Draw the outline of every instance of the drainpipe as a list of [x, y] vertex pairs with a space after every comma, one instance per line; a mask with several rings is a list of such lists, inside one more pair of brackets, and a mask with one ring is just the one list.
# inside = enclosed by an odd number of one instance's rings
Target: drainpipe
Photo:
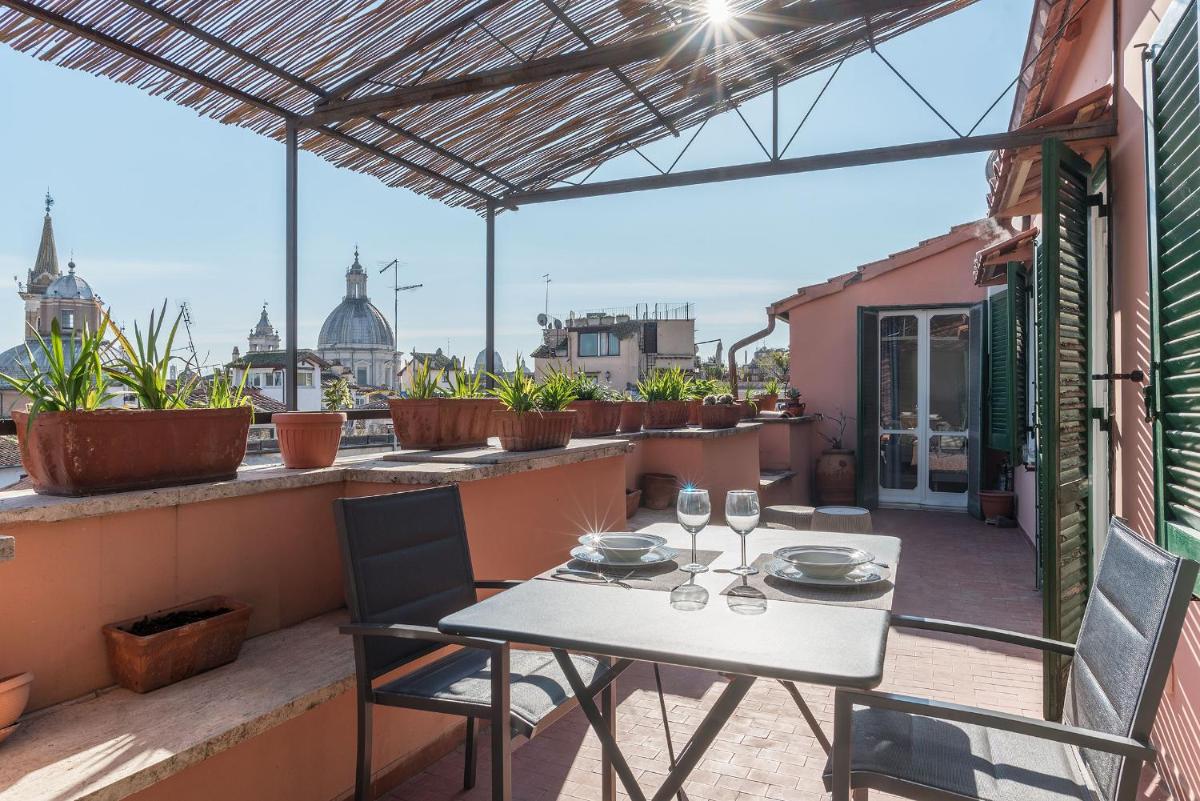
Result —
[[738, 388], [736, 354], [739, 350], [754, 342], [765, 338], [773, 332], [776, 324], [776, 313], [767, 310], [768, 324], [765, 328], [736, 342], [730, 347], [728, 355], [729, 373], [729, 379], [732, 395], [736, 400], [739, 396]]

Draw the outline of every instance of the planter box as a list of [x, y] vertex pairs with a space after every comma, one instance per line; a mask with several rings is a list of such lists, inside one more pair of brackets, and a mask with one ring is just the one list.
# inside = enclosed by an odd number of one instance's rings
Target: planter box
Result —
[[701, 408], [703, 405], [703, 399], [698, 398], [687, 401], [688, 405], [687, 425], [701, 425]]
[[689, 412], [689, 401], [648, 401], [646, 405], [643, 422], [643, 428], [650, 429], [669, 429], [685, 427]]
[[743, 409], [735, 404], [715, 404], [702, 406], [700, 412], [700, 426], [704, 429], [725, 429], [735, 427], [743, 417]]
[[736, 401], [736, 405], [740, 408], [742, 419], [751, 419], [758, 415], [758, 406], [756, 401], [743, 399]]
[[492, 412], [499, 408], [499, 401], [492, 399], [468, 399], [435, 398], [431, 399], [389, 399], [388, 404], [396, 436], [403, 449], [434, 450], [487, 446]]
[[143, 636], [133, 634], [127, 629], [148, 616], [140, 616], [106, 625], [102, 629], [106, 644], [110, 667], [119, 685], [138, 693], [149, 692], [235, 660], [245, 638], [252, 608], [248, 605], [223, 596], [213, 596], [196, 602], [154, 612], [148, 617], [155, 617], [173, 612], [225, 608], [229, 611], [219, 615], [164, 631]]
[[630, 519], [636, 514], [639, 507], [642, 494], [642, 490], [638, 489], [630, 489], [626, 491], [626, 518]]
[[655, 510], [664, 510], [674, 507], [679, 487], [679, 481], [674, 475], [657, 473], [645, 473], [641, 478], [642, 496], [644, 507]]
[[29, 426], [27, 413], [13, 410], [22, 461], [37, 492], [44, 494], [74, 496], [234, 479], [244, 456], [252, 411], [248, 406], [234, 409], [135, 410], [102, 410], [87, 412], [41, 412]]
[[612, 435], [616, 432], [620, 423], [622, 408], [622, 404], [617, 402], [598, 400], [576, 400], [569, 404], [568, 409], [577, 413], [576, 415], [573, 435], [577, 437], [592, 437]]
[[342, 430], [348, 416], [343, 412], [285, 412], [272, 414], [272, 423], [276, 426], [277, 436], [284, 466], [288, 468], [318, 468], [331, 466], [335, 459], [341, 442]]
[[621, 403], [619, 431], [623, 433], [638, 433], [642, 428], [646, 402], [628, 400]]
[[493, 419], [498, 423], [498, 436], [501, 448], [510, 451], [528, 451], [563, 447], [567, 445], [571, 438], [577, 413], [572, 411], [539, 412], [535, 411], [519, 413], [502, 410], [493, 412]]

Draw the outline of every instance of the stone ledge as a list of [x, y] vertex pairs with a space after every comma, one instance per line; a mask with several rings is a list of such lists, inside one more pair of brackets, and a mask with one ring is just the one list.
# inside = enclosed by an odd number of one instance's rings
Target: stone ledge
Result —
[[380, 461], [405, 463], [514, 466], [528, 463], [538, 467], [550, 467], [573, 463], [581, 458], [590, 459], [604, 458], [628, 453], [629, 447], [627, 442], [614, 436], [613, 438], [573, 439], [564, 447], [530, 451], [507, 451], [500, 448], [497, 438], [491, 438], [487, 447], [439, 451], [417, 450], [402, 450], [380, 456]]
[[778, 416], [776, 412], [776, 416], [760, 416], [755, 418], [755, 422], [767, 424], [795, 424], [816, 422], [822, 419], [820, 415], [814, 414], [795, 417], [788, 417]]
[[687, 427], [672, 429], [645, 429], [640, 432], [629, 434], [618, 434], [614, 437], [645, 440], [656, 439], [718, 439], [758, 430], [761, 426], [761, 421], [756, 419], [751, 421], [743, 421], [733, 428], [719, 429], [704, 429], [696, 427]]
[[352, 688], [354, 672], [353, 650], [336, 628], [349, 618], [343, 610], [246, 641], [236, 662], [143, 696], [124, 689], [113, 689], [29, 715], [4, 745], [0, 765], [0, 801], [75, 801], [117, 801], [305, 712]]

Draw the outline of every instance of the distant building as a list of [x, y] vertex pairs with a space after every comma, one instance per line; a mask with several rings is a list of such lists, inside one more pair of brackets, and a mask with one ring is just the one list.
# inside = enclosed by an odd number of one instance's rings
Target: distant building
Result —
[[346, 272], [346, 293], [343, 299], [328, 316], [321, 327], [316, 352], [320, 357], [331, 364], [344, 367], [349, 373], [354, 383], [360, 386], [396, 389], [398, 364], [393, 330], [380, 310], [372, 304], [367, 294], [367, 275], [359, 260], [359, 254], [356, 247], [353, 262]]
[[631, 310], [603, 310], [580, 315], [570, 314], [561, 328], [547, 327], [543, 330], [543, 342], [532, 352], [535, 374], [540, 377], [549, 369], [584, 372], [602, 384], [620, 391], [631, 389], [651, 370], [677, 368], [694, 371], [696, 364], [695, 326], [691, 304], [665, 305], [640, 304]]
[[428, 364], [430, 372], [443, 371], [441, 386], [449, 389], [451, 376], [454, 371], [464, 368], [462, 360], [457, 357], [445, 355], [439, 347], [435, 352], [422, 352], [414, 350], [400, 359], [401, 363], [398, 374], [398, 387], [401, 392], [408, 393], [412, 391], [415, 371], [423, 364]]
[[[270, 321], [265, 304], [258, 322], [248, 335], [248, 350], [244, 355], [234, 346], [231, 360], [227, 365], [235, 385], [241, 383], [243, 374], [247, 374], [245, 386], [254, 390], [257, 394], [282, 404], [285, 402], [285, 388], [287, 372], [286, 351], [279, 349], [279, 337]], [[316, 411], [322, 409], [322, 372], [331, 366], [313, 351], [301, 349], [297, 354], [298, 376], [297, 403], [299, 411]]]
[[281, 341], [277, 331], [268, 318], [267, 308], [265, 302], [259, 320], [248, 336], [248, 352], [271, 351], [281, 350]]

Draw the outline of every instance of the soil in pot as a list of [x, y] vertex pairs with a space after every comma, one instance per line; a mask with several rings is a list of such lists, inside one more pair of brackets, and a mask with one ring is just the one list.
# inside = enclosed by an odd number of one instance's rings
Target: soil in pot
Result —
[[193, 609], [176, 611], [151, 617], [147, 616], [123, 629], [137, 636], [147, 636], [205, 620], [230, 612], [230, 607], [216, 607], [202, 610]]
[[276, 426], [281, 453], [285, 467], [294, 469], [327, 467], [333, 464], [340, 446], [343, 426], [348, 416], [343, 412], [288, 412], [273, 414], [272, 421]]
[[657, 430], [678, 428], [685, 427], [689, 414], [688, 401], [650, 401], [646, 403], [643, 422], [643, 428]]
[[576, 400], [569, 404], [568, 409], [576, 412], [573, 436], [580, 437], [593, 437], [610, 435], [615, 433], [620, 423], [622, 403], [600, 400]]
[[493, 412], [493, 417], [498, 423], [498, 438], [502, 449], [510, 451], [525, 451], [564, 447], [571, 439], [577, 412], [571, 411], [540, 412], [534, 411], [520, 413], [504, 410]]
[[628, 400], [622, 402], [620, 416], [619, 431], [623, 433], [636, 433], [642, 429], [644, 413], [646, 405], [645, 401], [636, 401]]

